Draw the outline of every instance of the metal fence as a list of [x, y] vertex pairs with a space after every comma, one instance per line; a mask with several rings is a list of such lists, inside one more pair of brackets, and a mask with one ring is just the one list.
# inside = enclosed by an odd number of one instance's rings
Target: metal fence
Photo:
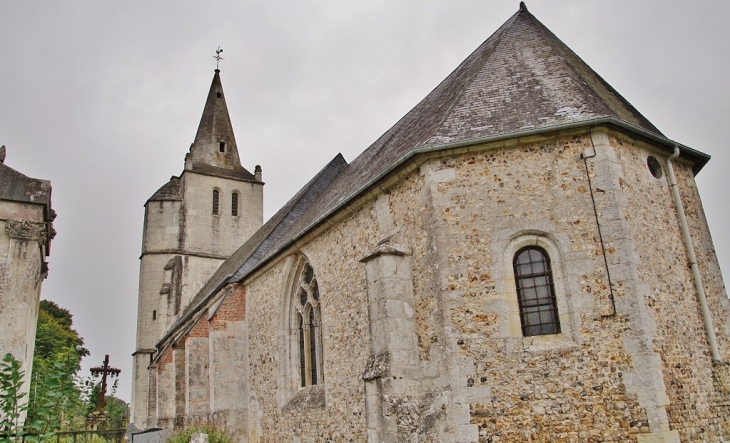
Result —
[[[121, 429], [99, 430], [63, 431], [55, 432], [50, 436], [42, 439], [42, 443], [103, 443], [107, 442], [124, 443], [125, 437], [126, 429], [122, 428]], [[27, 439], [37, 442], [38, 435], [27, 433], [18, 435], [16, 434], [0, 434], [0, 438], [7, 438], [14, 442], [25, 443]]]

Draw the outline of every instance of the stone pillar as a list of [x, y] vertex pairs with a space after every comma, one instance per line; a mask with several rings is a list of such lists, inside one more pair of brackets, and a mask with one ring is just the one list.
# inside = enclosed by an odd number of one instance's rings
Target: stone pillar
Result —
[[185, 377], [186, 383], [186, 424], [207, 421], [209, 409], [209, 376], [208, 372], [209, 362], [209, 352], [208, 321], [207, 316], [203, 316], [198, 323], [188, 335], [185, 346], [186, 356], [186, 373]]
[[186, 401], [187, 397], [186, 392], [187, 385], [186, 354], [186, 347], [183, 339], [180, 343], [173, 346], [174, 378], [174, 400], [175, 404], [174, 409], [175, 413], [173, 423], [174, 429], [180, 429], [184, 427], [184, 422], [186, 414]]
[[414, 310], [414, 300], [411, 265], [408, 251], [403, 246], [385, 241], [361, 261], [366, 264], [367, 283], [371, 337], [371, 354], [363, 377], [365, 384], [369, 443], [407, 441], [416, 429], [408, 429], [407, 423], [418, 424], [421, 394], [418, 348]]
[[148, 417], [150, 412], [149, 405], [150, 401], [149, 392], [155, 392], [150, 390], [150, 374], [152, 370], [148, 369], [155, 351], [151, 349], [149, 350], [139, 350], [133, 353], [133, 372], [132, 377], [133, 383], [131, 404], [135, 406], [130, 409], [131, 415], [130, 422], [135, 424], [139, 429], [146, 429], [149, 425]]
[[155, 389], [156, 401], [155, 410], [151, 409], [149, 413], [157, 415], [154, 419], [150, 420], [156, 427], [173, 430], [173, 420], [176, 412], [175, 405], [175, 376], [174, 353], [172, 348], [167, 348], [162, 354], [156, 365]]
[[11, 354], [21, 363], [21, 370], [25, 372], [21, 391], [28, 394], [32, 369], [41, 283], [47, 273], [46, 265], [43, 261], [46, 232], [46, 224], [24, 221], [4, 221], [4, 230], [0, 219], [0, 282], [0, 296], [2, 300], [2, 308], [0, 314], [0, 358], [7, 353]]

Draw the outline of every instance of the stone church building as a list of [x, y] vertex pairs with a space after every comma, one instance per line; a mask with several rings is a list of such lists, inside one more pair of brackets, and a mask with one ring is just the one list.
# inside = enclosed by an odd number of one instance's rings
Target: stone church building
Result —
[[134, 355], [133, 422], [139, 427], [177, 428], [209, 422], [232, 432], [240, 442], [424, 442], [621, 441], [652, 442], [728, 441], [730, 432], [730, 308], [695, 181], [710, 156], [667, 138], [521, 5], [519, 10], [402, 119], [349, 164], [338, 154], [266, 223], [262, 224], [262, 171], [242, 168], [219, 74], [216, 70], [197, 133], [179, 177], [173, 177], [147, 201], [141, 261], [137, 349]]

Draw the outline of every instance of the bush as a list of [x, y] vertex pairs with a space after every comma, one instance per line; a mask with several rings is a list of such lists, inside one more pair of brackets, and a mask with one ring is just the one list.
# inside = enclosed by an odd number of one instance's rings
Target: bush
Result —
[[204, 433], [208, 435], [208, 443], [235, 443], [234, 439], [225, 431], [218, 429], [213, 426], [194, 426], [184, 430], [175, 432], [167, 439], [165, 443], [189, 443], [193, 434], [198, 433]]

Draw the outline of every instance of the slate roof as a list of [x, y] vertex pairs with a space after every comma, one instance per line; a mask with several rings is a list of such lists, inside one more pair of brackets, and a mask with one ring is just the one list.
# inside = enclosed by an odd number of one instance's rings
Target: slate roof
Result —
[[169, 182], [168, 182], [156, 191], [147, 201], [182, 201], [182, 192], [181, 187], [180, 178], [176, 176], [172, 176]]
[[[575, 125], [614, 122], [639, 131], [644, 135], [669, 141], [654, 126], [540, 22], [521, 4], [520, 10], [482, 44], [430, 93], [398, 122], [348, 165], [313, 205], [298, 218], [285, 237], [281, 238], [271, 250], [272, 255], [303, 235], [340, 207], [360, 194], [386, 173], [417, 151], [446, 145], [467, 144], [471, 141], [513, 137], [526, 133]], [[683, 154], [702, 165], [708, 160], [708, 156], [684, 147]]]
[[[227, 282], [239, 281], [297, 239], [304, 235], [347, 203], [363, 193], [371, 186], [414, 155], [428, 150], [513, 137], [570, 127], [600, 125], [609, 126], [658, 143], [669, 151], [677, 144], [669, 140], [616, 91], [530, 13], [522, 2], [520, 10], [483, 43], [428, 95], [384, 134], [333, 178], [329, 177], [325, 190], [319, 187], [308, 196], [317, 198], [293, 211], [288, 208], [311, 189], [312, 181], [304, 188], [258, 232], [224, 263], [187, 309], [178, 325], [204, 301]], [[710, 159], [707, 155], [680, 145], [683, 156], [695, 162], [695, 173]], [[278, 228], [285, 219], [286, 225]]]
[[181, 322], [202, 303], [211, 296], [222, 286], [230, 281], [235, 281], [245, 274], [266, 255], [277, 241], [285, 236], [291, 226], [311, 205], [330, 184], [337, 175], [346, 167], [347, 163], [342, 155], [338, 154], [248, 240], [229, 258], [225, 260], [181, 314]]

